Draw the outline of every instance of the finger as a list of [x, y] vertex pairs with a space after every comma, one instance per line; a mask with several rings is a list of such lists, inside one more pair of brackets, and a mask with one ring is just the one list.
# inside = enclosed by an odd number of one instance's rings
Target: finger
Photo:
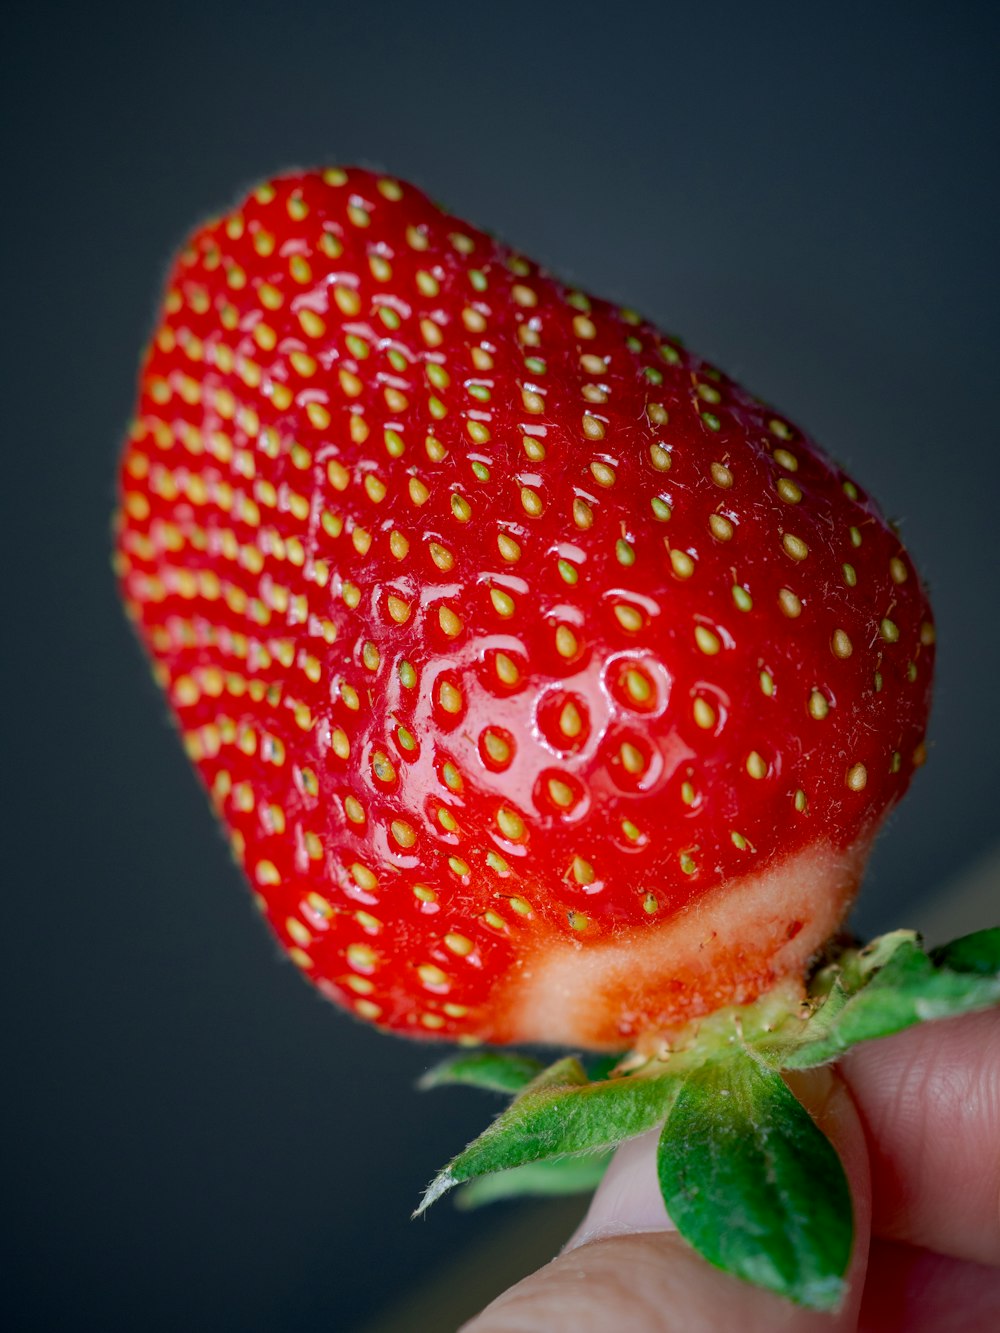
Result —
[[948, 1328], [966, 1333], [993, 1333], [1000, 1328], [1000, 1273], [996, 1268], [953, 1258], [893, 1242], [874, 1240], [871, 1247], [868, 1275], [862, 1305], [859, 1333], [940, 1333]]
[[721, 1328], [738, 1328], [744, 1333], [845, 1333], [856, 1328], [868, 1242], [869, 1195], [867, 1162], [863, 1133], [852, 1103], [839, 1081], [827, 1072], [806, 1076], [795, 1088], [839, 1151], [852, 1184], [856, 1209], [856, 1246], [849, 1277], [849, 1297], [836, 1317], [802, 1310], [779, 1297], [720, 1272], [698, 1256], [670, 1227], [657, 1186], [655, 1133], [620, 1148], [581, 1227], [557, 1260], [505, 1293], [465, 1329], [465, 1333], [541, 1333], [572, 1328], [575, 1333], [607, 1333], [608, 1328], [627, 1328], [632, 1333], [712, 1333]]
[[880, 1236], [979, 1263], [1000, 1264], [1000, 1012], [992, 1011], [911, 1029], [894, 1037], [858, 1047], [844, 1058], [840, 1066], [858, 1106], [868, 1139], [874, 1198], [873, 1231]]

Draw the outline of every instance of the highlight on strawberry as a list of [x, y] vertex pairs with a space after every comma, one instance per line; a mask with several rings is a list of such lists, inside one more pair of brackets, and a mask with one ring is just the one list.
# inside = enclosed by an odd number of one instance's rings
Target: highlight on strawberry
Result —
[[[641, 317], [570, 287], [401, 182], [363, 170], [334, 168], [272, 180], [193, 235], [170, 273], [122, 463], [115, 560], [124, 600], [261, 911], [294, 964], [333, 1002], [384, 1030], [461, 1045], [426, 1082], [468, 1082], [514, 1095], [510, 1107], [435, 1180], [424, 1203], [460, 1183], [470, 1199], [593, 1186], [616, 1142], [661, 1125], [660, 1178], [670, 1216], [710, 1261], [809, 1306], [836, 1307], [852, 1244], [850, 1198], [835, 1152], [786, 1088], [780, 1071], [831, 1061], [854, 1042], [1000, 1000], [1000, 930], [982, 932], [929, 956], [906, 930], [856, 949], [837, 942], [877, 829], [923, 762], [934, 658], [934, 619], [914, 564], [873, 500], [793, 424]], [[500, 1049], [519, 1041], [597, 1054], [541, 1061]], [[754, 1148], [766, 1128], [772, 1170]]]

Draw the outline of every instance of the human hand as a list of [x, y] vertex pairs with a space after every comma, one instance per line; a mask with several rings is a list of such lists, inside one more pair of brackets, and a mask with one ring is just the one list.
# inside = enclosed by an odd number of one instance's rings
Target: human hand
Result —
[[855, 1209], [855, 1244], [846, 1303], [835, 1316], [803, 1310], [712, 1268], [680, 1239], [667, 1217], [655, 1177], [656, 1132], [625, 1144], [618, 1152], [583, 1222], [558, 1259], [500, 1296], [465, 1328], [465, 1333], [605, 1333], [612, 1328], [634, 1333], [699, 1333], [729, 1329], [764, 1333], [990, 1333], [1000, 1326], [1000, 1014], [992, 1011], [916, 1028], [854, 1049], [837, 1065], [788, 1080], [838, 1150], [851, 1185]]

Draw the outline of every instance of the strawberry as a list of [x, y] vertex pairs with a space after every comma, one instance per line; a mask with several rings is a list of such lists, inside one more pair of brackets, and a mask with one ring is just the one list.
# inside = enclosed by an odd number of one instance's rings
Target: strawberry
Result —
[[138, 406], [122, 464], [117, 564], [124, 595], [195, 762], [270, 925], [294, 962], [329, 998], [378, 1026], [412, 1036], [498, 1043], [537, 1041], [613, 1050], [650, 1043], [689, 1019], [801, 979], [850, 906], [873, 835], [923, 759], [935, 640], [927, 599], [910, 559], [872, 500], [796, 427], [637, 315], [568, 288], [495, 240], [444, 213], [416, 189], [366, 171], [337, 169], [276, 179], [194, 235], [174, 267], [141, 376]]

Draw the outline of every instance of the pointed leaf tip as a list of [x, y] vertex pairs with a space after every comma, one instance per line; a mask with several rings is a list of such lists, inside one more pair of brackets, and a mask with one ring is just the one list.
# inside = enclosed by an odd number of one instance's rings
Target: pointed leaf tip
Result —
[[447, 1167], [436, 1176], [425, 1192], [418, 1207], [411, 1215], [411, 1220], [420, 1216], [443, 1195], [459, 1183], [456, 1178]]

